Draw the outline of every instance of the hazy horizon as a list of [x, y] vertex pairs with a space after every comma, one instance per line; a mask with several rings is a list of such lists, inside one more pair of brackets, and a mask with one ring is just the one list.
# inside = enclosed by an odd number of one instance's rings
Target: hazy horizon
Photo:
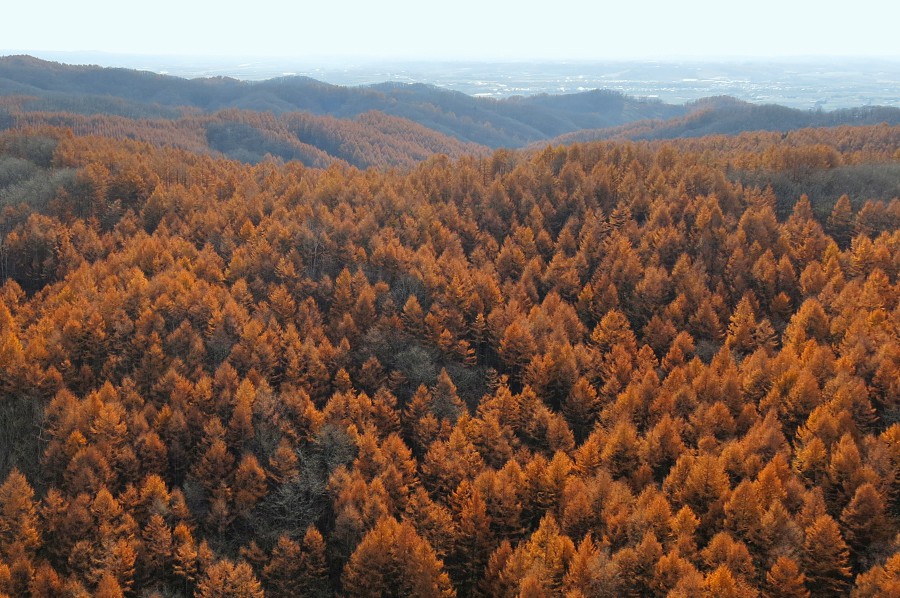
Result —
[[859, 0], [849, 7], [844, 3], [802, 0], [788, 4], [777, 0], [756, 0], [751, 11], [740, 7], [725, 8], [712, 0], [689, 0], [683, 3], [653, 1], [631, 5], [608, 5], [559, 0], [550, 9], [522, 7], [520, 3], [459, 0], [451, 7], [429, 6], [410, 0], [386, 0], [376, 3], [351, 0], [340, 3], [288, 6], [268, 0], [253, 3], [158, 0], [147, 9], [123, 11], [121, 3], [103, 0], [73, 3], [50, 0], [40, 4], [16, 3], [7, 7], [0, 34], [5, 50], [19, 53], [76, 52], [167, 56], [279, 58], [328, 61], [336, 59], [488, 61], [508, 61], [786, 59], [825, 57], [900, 58], [894, 27], [900, 19], [900, 6], [889, 6], [874, 0]]
[[181, 77], [186, 79], [223, 76], [249, 81], [258, 81], [288, 76], [305, 76], [331, 84], [353, 86], [386, 83], [424, 83], [473, 96], [500, 98], [541, 94], [567, 94], [599, 89], [617, 91], [634, 97], [655, 98], [669, 103], [680, 104], [713, 96], [727, 95], [755, 103], [774, 103], [796, 108], [836, 109], [869, 105], [900, 106], [900, 60], [820, 57], [780, 59], [719, 60], [495, 61], [380, 60], [371, 58], [320, 60], [271, 57], [222, 57], [109, 54], [84, 52], [37, 52], [32, 54], [41, 59], [70, 64], [93, 64], [106, 67], [128, 68]]
[[235, 64], [247, 62], [295, 63], [310, 66], [347, 67], [368, 65], [391, 64], [591, 64], [605, 63], [614, 64], [652, 63], [669, 64], [677, 63], [744, 64], [828, 63], [832, 62], [855, 63], [866, 63], [872, 61], [890, 64], [900, 64], [900, 52], [894, 55], [809, 54], [805, 55], [695, 55], [652, 57], [569, 58], [557, 57], [534, 58], [472, 57], [417, 57], [362, 55], [343, 55], [339, 54], [306, 56], [251, 54], [239, 54], [136, 52], [123, 52], [96, 50], [66, 50], [7, 48], [0, 47], [0, 56], [28, 55], [44, 60], [76, 65], [94, 65], [106, 67], [138, 68], [130, 65], [150, 60], [189, 64], [202, 61]]
[[337, 85], [363, 85], [384, 82], [421, 82], [473, 95], [500, 98], [516, 95], [571, 93], [598, 88], [680, 103], [715, 95], [731, 95], [747, 101], [826, 109], [872, 104], [900, 106], [900, 51], [893, 28], [900, 19], [900, 6], [886, 6], [874, 0], [860, 0], [851, 7], [828, 0], [806, 1], [757, 0], [751, 9], [725, 7], [712, 0], [689, 0], [680, 4], [657, 0], [626, 6], [563, 0], [539, 9], [520, 3], [459, 0], [451, 7], [426, 5], [410, 0], [393, 0], [286, 6], [269, 0], [254, 3], [158, 0], [143, 11], [125, 10], [110, 0], [90, 0], [75, 4], [50, 0], [42, 5], [20, 3], [10, 6], [0, 27], [0, 54], [26, 54], [58, 62], [129, 68], [189, 78], [223, 76], [252, 81], [299, 74]]

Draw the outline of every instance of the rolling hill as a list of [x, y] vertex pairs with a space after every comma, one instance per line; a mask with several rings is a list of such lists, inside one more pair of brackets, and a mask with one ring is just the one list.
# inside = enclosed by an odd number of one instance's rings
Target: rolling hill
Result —
[[114, 114], [127, 117], [170, 118], [178, 114], [172, 108], [191, 107], [207, 113], [229, 108], [279, 113], [300, 111], [348, 119], [372, 111], [408, 119], [444, 134], [490, 147], [516, 147], [581, 129], [609, 127], [649, 118], [665, 119], [687, 114], [684, 107], [633, 98], [614, 92], [597, 90], [573, 95], [519, 97], [502, 100], [478, 98], [428, 85], [387, 83], [362, 87], [344, 87], [325, 83], [305, 77], [287, 77], [255, 82], [224, 78], [185, 79], [129, 69], [63, 65], [26, 56], [0, 57], [0, 95], [33, 97], [28, 109], [55, 112], [75, 112], [81, 114]]
[[211, 153], [250, 163], [260, 162], [268, 155], [285, 160], [298, 160], [309, 166], [322, 166], [336, 159], [360, 167], [407, 167], [437, 153], [455, 158], [466, 154], [483, 155], [492, 149], [531, 147], [617, 138], [649, 140], [766, 130], [783, 132], [809, 127], [900, 123], [900, 108], [868, 107], [827, 112], [798, 110], [776, 105], [756, 105], [728, 97], [716, 97], [681, 105], [631, 97], [610, 90], [594, 90], [575, 94], [514, 97], [499, 100], [472, 96], [424, 84], [385, 83], [356, 87], [332, 85], [306, 77], [284, 77], [262, 81], [243, 81], [225, 77], [189, 79], [129, 69], [66, 65], [26, 56], [0, 57], [0, 128], [55, 126], [69, 127], [77, 134], [95, 134], [134, 139]]

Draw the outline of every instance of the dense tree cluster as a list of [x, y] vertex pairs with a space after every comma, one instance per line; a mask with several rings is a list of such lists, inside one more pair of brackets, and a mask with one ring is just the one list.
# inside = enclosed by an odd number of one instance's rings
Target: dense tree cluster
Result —
[[887, 197], [820, 207], [815, 196], [791, 198], [791, 214], [778, 218], [774, 193], [729, 179], [729, 168], [740, 161], [765, 160], [772, 168], [791, 169], [795, 162], [896, 163], [900, 129], [871, 127], [807, 132], [808, 144], [760, 134], [745, 146], [719, 138], [663, 144], [597, 143], [453, 160], [441, 155], [405, 172], [362, 171], [339, 163], [322, 170], [268, 161], [253, 166], [177, 149], [44, 128], [0, 137], [0, 596], [785, 596], [896, 596], [900, 578], [900, 199]]

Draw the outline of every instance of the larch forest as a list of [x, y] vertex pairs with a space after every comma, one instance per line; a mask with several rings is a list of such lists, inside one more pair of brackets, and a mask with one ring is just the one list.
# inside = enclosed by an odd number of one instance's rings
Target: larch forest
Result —
[[[10, 110], [0, 136], [0, 595], [14, 597], [414, 596], [429, 597], [888, 597], [900, 591], [900, 125], [875, 123], [660, 140], [589, 140], [513, 150], [486, 148], [380, 112], [351, 121], [325, 116], [187, 112], [173, 120]], [[210, 147], [210, 127], [230, 118], [248, 124], [228, 139], [265, 129], [295, 154], [241, 160]], [[288, 128], [332, 131], [347, 159], [289, 137]]]

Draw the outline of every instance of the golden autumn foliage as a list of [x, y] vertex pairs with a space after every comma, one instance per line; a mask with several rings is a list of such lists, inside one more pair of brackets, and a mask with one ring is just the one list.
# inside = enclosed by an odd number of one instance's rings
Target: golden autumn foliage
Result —
[[[402, 171], [360, 170], [338, 162], [319, 169], [270, 160], [251, 166], [189, 151], [198, 123], [180, 132], [145, 123], [135, 140], [116, 140], [125, 125], [72, 118], [76, 132], [45, 126], [0, 133], [0, 591], [12, 596], [692, 596], [885, 596], [897, 593], [900, 520], [900, 201], [847, 195], [829, 204], [816, 195], [783, 197], [732, 178], [734, 168], [784, 168], [802, 188], [805, 169], [897, 164], [900, 129], [885, 126], [802, 131], [787, 140], [767, 134], [643, 143], [603, 142], [481, 157], [434, 156]], [[265, 117], [231, 112], [192, 120], [252, 122]], [[272, 129], [313, 125], [286, 116], [266, 123]], [[392, 126], [370, 114], [368, 125]]]

